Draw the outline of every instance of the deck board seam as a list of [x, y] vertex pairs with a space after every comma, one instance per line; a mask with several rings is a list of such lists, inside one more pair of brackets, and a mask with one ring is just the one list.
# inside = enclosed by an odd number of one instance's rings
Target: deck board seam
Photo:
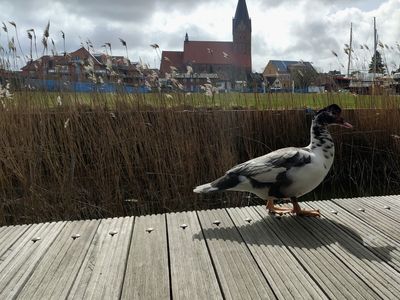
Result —
[[[387, 218], [395, 222], [400, 223], [400, 222], [399, 218], [396, 218], [389, 213], [389, 211], [387, 211], [375, 210], [378, 212], [386, 218]], [[364, 205], [372, 209], [376, 209], [376, 204], [375, 207], [370, 203], [365, 201], [365, 200], [372, 199], [377, 202], [380, 200], [375, 200], [375, 198], [373, 197], [368, 197], [360, 200], [362, 205]]]
[[[384, 299], [375, 291], [375, 287], [372, 286], [361, 277], [360, 277], [358, 273], [354, 271], [354, 267], [345, 260], [343, 259], [336, 253], [330, 247], [326, 246], [325, 249], [340, 261], [349, 270], [357, 277], [367, 286], [368, 286], [373, 293], [380, 299]], [[297, 220], [296, 219], [297, 224], [299, 224], [303, 229], [311, 234], [314, 238], [322, 243], [324, 243], [324, 241], [322, 240], [310, 230]], [[373, 252], [366, 248], [366, 250], [370, 252], [372, 255], [376, 255]], [[351, 240], [352, 239], [354, 238], [350, 236]], [[345, 234], [349, 235], [346, 233], [345, 233]]]
[[[289, 252], [294, 258], [306, 273], [309, 277], [309, 278], [313, 280], [313, 281], [327, 298], [327, 299], [331, 299], [324, 289], [309, 271], [302, 262], [298, 258], [293, 252], [284, 242], [279, 236], [279, 235], [272, 227], [271, 229], [282, 244]], [[265, 222], [264, 217], [260, 214], [258, 210], [253, 208], [255, 212], [259, 215], [267, 227], [269, 224]]]
[[242, 240], [244, 244], [258, 268], [267, 283], [275, 298], [276, 299], [278, 299], [276, 293], [272, 287], [270, 282], [268, 280], [262, 269], [254, 255], [249, 246], [246, 242], [245, 239], [240, 231], [237, 226], [237, 225], [234, 221], [227, 208], [223, 209], [225, 210], [232, 223], [235, 227], [235, 228]]
[[[19, 235], [13, 242], [13, 243], [9, 245], [9, 247], [2, 252], [0, 252], [0, 259], [8, 250], [9, 249], [15, 245], [15, 243], [17, 243], [20, 238], [26, 233], [28, 229], [32, 227], [32, 224], [31, 224], [29, 225], [28, 225], [26, 229], [22, 232]], [[10, 229], [10, 235], [12, 234]], [[9, 235], [7, 232], [7, 236]], [[1, 264], [1, 260], [0, 262]]]
[[[377, 210], [375, 205], [375, 207], [369, 203], [364, 201], [366, 200], [364, 199], [374, 199], [374, 197], [370, 197], [366, 198], [361, 198], [360, 201], [361, 201], [360, 203], [363, 207], [364, 205], [371, 209], [374, 209], [375, 212], [379, 213], [380, 216], [387, 218], [394, 222], [400, 223], [399, 219], [397, 219], [383, 211]], [[334, 201], [335, 199], [331, 200]]]
[[[357, 270], [358, 273], [362, 275], [366, 274], [366, 280], [369, 276], [373, 282], [375, 281], [384, 288], [387, 283], [385, 278], [384, 281], [372, 279], [373, 274], [371, 272], [376, 267], [391, 279], [399, 273], [386, 262], [382, 260], [378, 265], [376, 262], [377, 260], [368, 261], [368, 263], [364, 263], [361, 259], [360, 264], [357, 264], [355, 260], [350, 256], [349, 256], [345, 263], [349, 268], [353, 270]], [[374, 257], [378, 257], [372, 250], [368, 248], [361, 244], [361, 246], [370, 256]], [[342, 247], [338, 247], [339, 251], [333, 247], [329, 247], [333, 253], [337, 253], [336, 257], [337, 256], [343, 257], [340, 252], [341, 248]], [[356, 241], [353, 236], [350, 235], [340, 228], [336, 230], [345, 232], [347, 238], [353, 243]], [[379, 286], [371, 286], [366, 282], [367, 286], [368, 286], [375, 290]], [[350, 243], [349, 245], [354, 250], [356, 249]], [[400, 292], [397, 288], [396, 292]], [[359, 271], [357, 268], [358, 266], [360, 269]], [[351, 249], [349, 253], [352, 253]], [[383, 269], [378, 268], [382, 267]], [[377, 278], [380, 279], [380, 277]]]
[[[64, 285], [70, 279], [72, 274], [71, 270], [68, 271], [65, 271], [67, 275], [66, 279], [62, 275], [57, 278], [57, 284], [52, 287], [51, 294], [48, 296], [41, 296], [41, 298], [50, 297], [57, 299], [57, 296], [53, 295], [57, 293], [63, 292], [63, 290], [58, 290], [56, 286], [62, 286], [59, 281], [65, 280]], [[75, 241], [78, 243], [80, 242], [78, 239], [74, 239], [73, 242], [70, 242], [68, 247], [61, 258], [55, 270], [56, 274], [58, 272], [59, 268], [65, 262], [66, 258], [68, 263], [68, 256], [71, 248], [78, 246], [74, 245]], [[81, 223], [81, 221], [75, 221], [71, 222], [76, 224], [72, 227], [73, 231], [78, 230], [84, 233], [91, 228], [91, 223], [95, 223], [96, 221], [91, 220], [88, 222], [84, 222], [76, 229], [77, 224]], [[67, 266], [72, 266], [72, 271], [78, 262], [78, 260], [74, 262], [69, 261], [73, 263], [67, 264]], [[77, 256], [78, 257], [82, 256], [83, 250], [79, 249], [82, 252], [76, 252]], [[73, 285], [74, 282], [73, 280], [68, 290], [68, 294], [70, 291], [70, 289]], [[81, 261], [79, 263], [79, 270], [82, 266], [83, 260]], [[92, 231], [94, 236], [97, 230], [97, 227]], [[51, 286], [52, 280], [47, 284]], [[101, 221], [97, 221], [97, 225], [101, 223]], [[49, 291], [42, 291], [43, 294]], [[88, 244], [87, 248], [90, 248], [90, 244]], [[74, 281], [76, 279], [76, 273], [75, 275]], [[86, 256], [86, 253], [83, 258]], [[85, 246], [81, 247], [84, 248]], [[92, 242], [92, 240], [89, 241]]]
[[[359, 222], [361, 223], [365, 226], [376, 231], [380, 234], [384, 235], [384, 238], [388, 240], [392, 243], [396, 244], [400, 246], [399, 240], [395, 240], [384, 232], [380, 230], [378, 226], [374, 226], [369, 222], [368, 222], [364, 219], [360, 218], [357, 214], [352, 213], [352, 211], [347, 209], [344, 207], [331, 200], [330, 202], [338, 206], [351, 216], [356, 218], [358, 223]], [[313, 202], [307, 202], [306, 204], [311, 208], [315, 209], [317, 207], [311, 203]], [[342, 229], [345, 230], [347, 234], [351, 235], [348, 231], [348, 229]], [[329, 219], [327, 214], [326, 213], [324, 218]]]
[[124, 268], [122, 280], [121, 287], [121, 289], [119, 293], [118, 299], [121, 300], [125, 283], [126, 273], [128, 264], [129, 254], [130, 256], [131, 245], [133, 238], [134, 229], [135, 225], [136, 218], [137, 217], [133, 216], [132, 225], [131, 231], [129, 235], [128, 249], [126, 254], [126, 258], [125, 260], [126, 262]]
[[[341, 204], [335, 201], [339, 199], [332, 199], [331, 201], [335, 204], [339, 206], [339, 207], [343, 209], [347, 212], [351, 214], [351, 215], [355, 217], [359, 220], [362, 221], [370, 226], [374, 227], [374, 228], [387, 238], [388, 238], [391, 240], [393, 240], [393, 238], [385, 232], [386, 231], [381, 230], [379, 226], [375, 227], [371, 225], [371, 223], [364, 220], [355, 214], [353, 214], [352, 210], [344, 206], [340, 205]], [[383, 214], [382, 217], [384, 216]]]
[[223, 290], [221, 280], [217, 271], [214, 260], [212, 256], [212, 254], [206, 238], [205, 239], [204, 229], [201, 222], [200, 218], [198, 214], [198, 211], [195, 211], [196, 216], [199, 224], [204, 242], [206, 246], [207, 252], [211, 261], [212, 266], [220, 289], [221, 295], [223, 300], [226, 300], [226, 297]]
[[15, 294], [15, 298], [18, 298], [19, 295], [25, 286], [26, 284], [30, 279], [35, 271], [37, 267], [43, 259], [48, 251], [57, 239], [58, 236], [62, 231], [67, 224], [67, 222], [63, 222], [64, 224], [59, 228], [58, 233], [54, 236], [52, 241], [51, 242], [46, 248], [43, 252], [41, 256], [36, 262], [34, 266], [25, 280], [23, 284], [22, 283], [19, 289]]
[[167, 214], [164, 214], [164, 219], [166, 231], [166, 237], [167, 255], [168, 274], [169, 282], [169, 290], [170, 300], [173, 300], [173, 295], [172, 280], [172, 276], [171, 272], [172, 272], [170, 248], [169, 240], [168, 223], [167, 218]]
[[99, 230], [100, 224], [105, 220], [103, 219], [98, 222], [97, 226], [94, 232], [91, 240], [88, 246], [87, 247], [85, 255], [83, 257], [79, 267], [77, 271], [74, 276], [74, 278], [70, 286], [66, 295], [66, 299], [68, 298], [71, 291], [75, 284], [75, 282], [84, 264], [84, 261], [90, 250], [90, 247], [93, 242], [94, 238], [95, 239], [97, 231]]
[[[380, 258], [382, 258], [380, 254], [373, 251], [366, 246], [363, 242], [363, 240], [359, 240], [353, 237], [353, 236], [347, 227], [344, 228], [340, 228], [326, 216], [324, 217], [331, 222], [338, 230], [342, 230], [344, 232], [355, 242], [363, 247], [367, 250], [372, 253], [376, 256]], [[377, 227], [374, 227], [370, 224], [359, 218], [357, 218], [363, 225], [370, 229], [378, 231], [381, 235], [381, 231], [378, 230]], [[385, 266], [400, 274], [400, 271], [395, 267], [389, 263], [388, 262], [384, 262]], [[389, 236], [385, 236], [385, 239], [396, 245], [400, 246], [400, 244]], [[307, 204], [310, 208], [314, 208], [316, 207], [311, 204], [313, 203], [307, 203]], [[346, 210], [346, 212], [350, 214], [352, 216], [357, 216], [352, 214]], [[333, 201], [331, 202], [335, 204]], [[324, 215], [323, 212], [322, 215]]]
[[[39, 282], [39, 286], [40, 286], [48, 272], [49, 272], [50, 266], [51, 268], [52, 262], [49, 266], [49, 269], [47, 270], [46, 271], [42, 277]], [[59, 233], [61, 233], [62, 232], [64, 228], [65, 227], [69, 224], [68, 221], [67, 221], [63, 227], [63, 228], [61, 228]], [[49, 248], [57, 241], [57, 237], [58, 237], [57, 235], [54, 239], [53, 243], [49, 246]], [[61, 247], [57, 253], [56, 258], [60, 252], [62, 250]], [[24, 289], [26, 285], [27, 282], [28, 284], [29, 280], [29, 278], [24, 285]], [[36, 269], [35, 267], [34, 272]], [[65, 244], [64, 242], [63, 246]], [[18, 294], [19, 296], [19, 293]]]
[[[54, 270], [55, 270], [56, 273], [57, 271], [62, 264], [67, 254], [71, 247], [73, 247], [73, 243], [68, 239], [65, 239], [63, 245], [67, 244], [67, 248], [63, 249], [63, 247], [61, 247], [59, 253], [58, 251], [58, 255], [62, 250], [64, 253], [60, 258], [57, 264], [54, 264], [56, 266]], [[72, 221], [72, 222], [68, 224], [73, 224], [75, 225], [71, 225], [71, 233], [72, 233], [76, 225], [80, 221]], [[89, 226], [90, 225], [86, 223], [82, 223], [79, 229], [85, 228]], [[60, 276], [56, 278], [55, 279], [57, 283], [56, 286], [57, 286], [59, 281], [62, 280], [61, 276]], [[48, 285], [52, 284], [50, 280], [48, 283], [47, 281], [46, 289], [48, 288]], [[46, 277], [47, 276], [43, 276], [41, 280], [41, 283]], [[43, 294], [38, 296], [35, 297], [37, 297], [44, 298]], [[54, 265], [53, 264], [56, 260], [53, 260], [50, 266]], [[56, 291], [54, 289], [53, 287], [52, 294]], [[50, 267], [46, 272], [46, 275], [48, 271], [49, 272]], [[34, 293], [34, 298], [36, 294], [37, 293]], [[44, 293], [44, 290], [40, 292]]]

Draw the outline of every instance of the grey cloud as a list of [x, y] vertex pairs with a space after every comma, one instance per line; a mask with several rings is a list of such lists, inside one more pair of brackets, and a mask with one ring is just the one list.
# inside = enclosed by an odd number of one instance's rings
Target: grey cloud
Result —
[[[176, 0], [172, 1], [158, 0], [127, 0], [111, 1], [107, 0], [89, 1], [74, 0], [64, 1], [35, 0], [31, 1], [21, 0], [9, 1], [5, 0], [0, 6], [0, 11], [2, 6], [5, 6], [15, 14], [9, 18], [18, 19], [18, 22], [27, 24], [31, 23], [37, 24], [38, 20], [44, 22], [47, 18], [54, 19], [59, 16], [72, 15], [77, 15], [95, 22], [102, 23], [115, 22], [128, 24], [143, 24], [144, 21], [150, 21], [155, 12], [167, 12], [178, 11], [183, 14], [192, 12], [197, 6], [211, 2], [219, 3], [214, 0], [205, 0], [201, 1], [189, 0]], [[0, 17], [4, 18], [8, 16], [2, 16], [0, 12]]]
[[329, 28], [329, 23], [323, 20], [315, 20], [311, 21], [308, 21], [301, 24], [293, 24], [291, 31], [291, 35], [293, 38], [294, 45], [287, 50], [290, 52], [297, 52], [300, 50], [303, 52], [313, 53], [317, 54], [325, 51], [329, 51], [332, 49], [337, 49], [339, 46], [337, 41]]
[[[185, 0], [166, 1], [162, 0], [121, 0], [113, 3], [107, 0], [89, 1], [72, 0], [68, 1], [58, 1], [38, 0], [28, 1], [16, 0], [14, 1], [6, 1], [0, 4], [0, 21], [4, 21], [8, 26], [8, 21], [13, 19], [17, 24], [20, 37], [25, 53], [29, 52], [29, 41], [26, 33], [27, 29], [34, 28], [38, 38], [38, 45], [41, 49], [40, 41], [48, 20], [50, 20], [50, 37], [56, 41], [58, 50], [62, 49], [61, 29], [66, 33], [67, 51], [71, 51], [80, 47], [79, 35], [83, 41], [89, 38], [98, 49], [105, 42], [111, 42], [115, 51], [124, 50], [120, 44], [119, 37], [123, 38], [131, 48], [144, 48], [155, 42], [164, 45], [166, 49], [182, 47], [185, 31], [192, 37], [199, 40], [212, 38], [199, 27], [194, 25], [189, 25], [176, 33], [166, 35], [162, 34], [152, 33], [150, 37], [145, 35], [142, 29], [158, 21], [153, 19], [155, 12], [178, 11], [182, 14], [193, 11], [196, 7], [212, 0], [203, 1]], [[2, 15], [1, 8], [4, 4], [9, 10], [15, 13], [11, 16]], [[85, 27], [80, 21], [85, 21], [95, 25], [94, 29]], [[5, 38], [0, 36], [0, 43], [5, 44]], [[10, 24], [9, 32], [13, 36], [13, 29]]]
[[308, 5], [311, 9], [315, 5], [333, 6], [338, 8], [351, 7], [356, 7], [364, 9], [370, 9], [375, 8], [386, 0], [352, 0], [351, 2], [347, 0], [334, 0], [336, 1], [328, 0], [305, 0], [301, 1], [297, 0], [283, 0], [279, 1], [273, 0], [259, 0], [259, 4], [266, 9], [273, 8], [286, 5], [290, 5], [292, 8], [294, 4], [295, 5], [303, 4]]
[[208, 2], [213, 2], [213, 0], [201, 1], [202, 2], [191, 0], [176, 0], [172, 1], [158, 0], [149, 0], [145, 1], [141, 0], [121, 0], [116, 3], [113, 3], [108, 0], [89, 1], [73, 0], [61, 2], [71, 13], [82, 14], [92, 17], [97, 17], [103, 19], [121, 22], [138, 23], [151, 18], [154, 13], [161, 11], [165, 12], [172, 11], [178, 11], [182, 13], [190, 12], [198, 5]]

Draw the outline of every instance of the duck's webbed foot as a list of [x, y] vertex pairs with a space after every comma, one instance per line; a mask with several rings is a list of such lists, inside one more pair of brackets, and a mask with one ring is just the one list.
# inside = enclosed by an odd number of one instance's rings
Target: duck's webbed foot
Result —
[[287, 207], [284, 207], [274, 206], [274, 203], [272, 199], [268, 200], [266, 207], [267, 208], [269, 213], [272, 214], [277, 214], [281, 215], [285, 214], [292, 213], [292, 209]]
[[292, 213], [296, 215], [296, 216], [311, 217], [321, 217], [320, 211], [318, 209], [316, 210], [311, 210], [301, 209], [297, 201], [297, 198], [293, 197], [291, 199], [293, 206], [293, 208]]

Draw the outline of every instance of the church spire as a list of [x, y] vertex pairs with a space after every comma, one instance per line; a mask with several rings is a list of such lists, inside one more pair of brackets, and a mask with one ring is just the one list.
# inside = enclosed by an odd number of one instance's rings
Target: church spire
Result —
[[235, 32], [239, 29], [243, 30], [244, 25], [251, 35], [251, 19], [250, 19], [247, 7], [246, 2], [245, 0], [239, 0], [237, 6], [235, 15], [233, 19], [233, 30], [234, 40], [235, 38]]
[[245, 0], [238, 0], [238, 2], [235, 15], [232, 21], [233, 25], [232, 29], [233, 37], [233, 49], [234, 53], [242, 57], [243, 61], [245, 61], [246, 69], [246, 73], [251, 73], [251, 37], [252, 29], [251, 20], [248, 13], [247, 5]]
[[239, 0], [238, 3], [236, 10], [235, 17], [233, 17], [237, 20], [248, 20], [249, 18], [248, 10], [247, 8], [246, 1], [244, 0]]

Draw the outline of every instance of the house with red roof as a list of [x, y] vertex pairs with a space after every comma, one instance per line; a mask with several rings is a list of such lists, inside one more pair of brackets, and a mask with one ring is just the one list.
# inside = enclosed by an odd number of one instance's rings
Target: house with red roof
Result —
[[162, 78], [176, 78], [184, 86], [187, 91], [196, 91], [202, 85], [208, 82], [213, 82], [221, 90], [229, 91], [240, 83], [245, 82], [252, 69], [251, 44], [251, 20], [249, 16], [245, 0], [239, 0], [233, 20], [232, 27], [233, 41], [191, 41], [187, 32], [183, 45], [183, 51], [163, 51], [160, 69], [160, 74]]
[[[138, 63], [132, 63], [126, 58], [122, 56], [113, 56], [100, 53], [92, 53], [87, 49], [82, 47], [77, 50], [63, 55], [45, 55], [38, 59], [29, 61], [25, 66], [21, 68], [21, 73], [22, 77], [31, 80], [57, 80], [63, 83], [68, 82], [86, 82], [91, 81], [90, 76], [94, 77], [100, 82], [119, 82], [136, 87], [144, 85], [145, 77], [154, 70], [147, 69], [142, 72], [138, 70]], [[91, 72], [86, 71], [89, 65], [91, 66]]]

